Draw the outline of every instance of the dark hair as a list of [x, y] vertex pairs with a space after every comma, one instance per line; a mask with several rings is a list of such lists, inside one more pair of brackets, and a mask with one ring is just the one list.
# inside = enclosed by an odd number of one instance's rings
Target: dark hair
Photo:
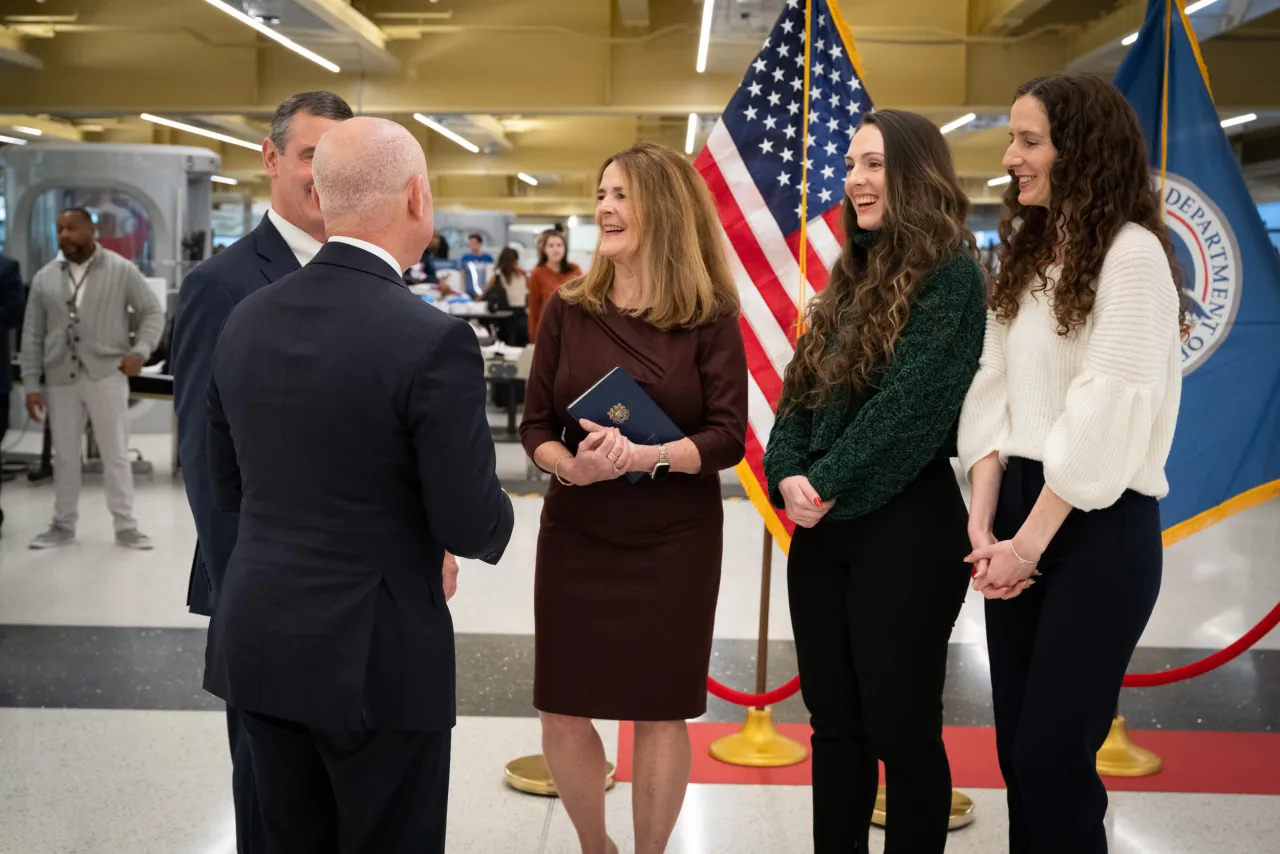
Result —
[[284, 154], [291, 129], [293, 117], [300, 111], [317, 117], [343, 121], [352, 118], [354, 114], [347, 102], [338, 95], [325, 91], [310, 91], [295, 94], [288, 97], [277, 107], [271, 122], [269, 136], [278, 152]]
[[[1000, 268], [992, 284], [989, 303], [1000, 319], [1007, 322], [1017, 315], [1020, 299], [1029, 286], [1042, 293], [1047, 287], [1045, 275], [1059, 255], [1064, 266], [1053, 287], [1052, 305], [1060, 336], [1082, 326], [1094, 307], [1095, 283], [1114, 238], [1126, 224], [1137, 223], [1156, 235], [1163, 247], [1181, 299], [1180, 270], [1163, 216], [1159, 195], [1152, 182], [1147, 152], [1138, 118], [1125, 98], [1110, 82], [1084, 73], [1035, 78], [1019, 88], [1014, 99], [1031, 96], [1043, 106], [1049, 120], [1050, 140], [1058, 154], [1050, 175], [1050, 208], [1022, 206], [1018, 201], [1018, 182], [1012, 181], [1005, 193], [998, 254]], [[1059, 235], [1065, 235], [1065, 245], [1059, 246]]]
[[572, 268], [568, 259], [568, 245], [567, 238], [563, 231], [553, 228], [545, 231], [539, 236], [542, 248], [539, 254], [538, 265], [545, 266], [549, 264], [549, 258], [545, 250], [547, 240], [554, 238], [558, 239], [565, 245], [565, 253], [560, 262], [558, 272], [564, 275], [570, 273]]
[[92, 228], [94, 223], [92, 215], [86, 208], [78, 206], [74, 206], [63, 209], [58, 216], [69, 214], [76, 214], [84, 218]]
[[517, 266], [519, 258], [518, 252], [510, 246], [503, 248], [499, 254], [496, 264], [496, 272], [501, 275], [504, 280], [508, 280], [512, 279], [518, 270]]
[[949, 148], [935, 123], [917, 114], [895, 110], [881, 110], [863, 117], [858, 132], [869, 126], [879, 127], [884, 139], [886, 202], [884, 218], [877, 241], [859, 241], [860, 230], [852, 202], [846, 194], [841, 209], [845, 243], [824, 291], [809, 304], [808, 328], [797, 344], [796, 353], [785, 373], [784, 411], [820, 406], [838, 387], [851, 385], [858, 392], [873, 386], [884, 367], [892, 360], [894, 349], [910, 317], [912, 301], [921, 283], [950, 255], [959, 251], [976, 258], [976, 240], [965, 224], [971, 203], [957, 180]]
[[483, 245], [483, 237], [478, 233], [473, 233], [468, 236], [468, 240], [475, 240], [481, 242]]

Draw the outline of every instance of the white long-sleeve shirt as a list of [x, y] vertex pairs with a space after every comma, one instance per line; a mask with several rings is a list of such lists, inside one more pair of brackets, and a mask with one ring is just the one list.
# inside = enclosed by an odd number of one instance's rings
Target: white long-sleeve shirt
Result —
[[[1094, 308], [1082, 327], [1062, 337], [1051, 304], [1052, 287], [1044, 293], [1029, 287], [1021, 300], [1018, 315], [1006, 325], [989, 313], [980, 368], [963, 406], [959, 429], [959, 456], [967, 473], [978, 460], [998, 450], [1002, 463], [1015, 456], [1043, 462], [1047, 486], [1074, 507], [1087, 511], [1109, 507], [1128, 489], [1159, 498], [1169, 491], [1164, 469], [1172, 443], [1181, 395], [1181, 360], [1178, 322], [1179, 300], [1160, 241], [1144, 227], [1132, 223], [1122, 228], [1108, 251], [1097, 281]], [[1061, 270], [1052, 266], [1046, 273], [1050, 283]]]

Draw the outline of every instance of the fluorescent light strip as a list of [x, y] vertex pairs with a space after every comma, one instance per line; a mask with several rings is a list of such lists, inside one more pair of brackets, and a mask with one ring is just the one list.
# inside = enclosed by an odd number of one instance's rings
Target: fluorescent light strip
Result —
[[480, 150], [478, 146], [463, 137], [440, 124], [429, 117], [419, 113], [415, 113], [414, 118], [422, 124], [453, 141], [464, 148], [473, 153], [478, 153]]
[[204, 0], [206, 2], [298, 54], [332, 72], [336, 73], [341, 70], [338, 65], [309, 50], [250, 16], [220, 0]]
[[164, 126], [235, 145], [254, 151], [261, 151], [261, 143], [256, 144], [224, 134], [187, 124], [163, 118], [144, 112], [140, 117], [144, 120]]
[[688, 123], [685, 147], [686, 154], [693, 155], [696, 132], [698, 125], [698, 118], [696, 113], [690, 113], [688, 119]]
[[1004, 176], [995, 178], [988, 181], [987, 184], [990, 187], [1000, 186], [1011, 183], [1012, 178], [1009, 174]]
[[1220, 123], [1222, 128], [1228, 128], [1248, 123], [1257, 120], [1257, 115], [1253, 113], [1249, 113], [1224, 120]]
[[43, 131], [39, 129], [30, 127], [13, 125], [12, 128], [17, 131], [29, 135], [38, 137], [43, 135]]
[[517, 173], [518, 179], [532, 186], [537, 186], [538, 182], [534, 177], [522, 172]]
[[210, 179], [212, 182], [222, 184], [233, 186], [238, 185], [238, 180], [233, 178], [217, 175], [213, 175]]
[[970, 113], [941, 127], [940, 131], [944, 135], [948, 134], [976, 120], [976, 114]]
[[696, 64], [696, 72], [701, 73], [706, 71], [707, 58], [711, 28], [713, 19], [714, 0], [703, 0], [703, 12]]
[[16, 145], [27, 145], [27, 140], [8, 136], [0, 135], [0, 143], [4, 143]]
[[[1185, 8], [1185, 13], [1189, 16], [1194, 14], [1218, 2], [1218, 0], [1199, 0], [1199, 2], [1193, 3]], [[1134, 32], [1124, 38], [1120, 43], [1124, 46], [1131, 46], [1138, 40], [1139, 32]]]

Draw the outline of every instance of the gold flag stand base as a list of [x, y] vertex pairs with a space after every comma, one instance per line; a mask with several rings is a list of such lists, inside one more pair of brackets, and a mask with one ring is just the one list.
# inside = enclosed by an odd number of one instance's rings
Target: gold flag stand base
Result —
[[[543, 755], [538, 754], [523, 757], [513, 760], [506, 765], [504, 776], [505, 782], [516, 790], [530, 794], [557, 797], [557, 791]], [[615, 784], [615, 766], [611, 763], [607, 763], [605, 786], [606, 791], [613, 788]]]
[[737, 733], [717, 740], [710, 746], [710, 753], [713, 758], [728, 764], [749, 767], [782, 767], [799, 764], [807, 758], [809, 752], [803, 745], [778, 733], [774, 726], [771, 709], [748, 708], [743, 728]]
[[1116, 716], [1113, 720], [1107, 737], [1096, 758], [1096, 767], [1099, 774], [1104, 776], [1137, 777], [1152, 775], [1162, 771], [1162, 761], [1159, 756], [1133, 743], [1128, 735], [1123, 716]]
[[[966, 826], [975, 820], [975, 809], [973, 801], [965, 794], [953, 791], [951, 809], [949, 821], [949, 830], [955, 830]], [[886, 787], [880, 786], [871, 823], [884, 828], [886, 820]]]

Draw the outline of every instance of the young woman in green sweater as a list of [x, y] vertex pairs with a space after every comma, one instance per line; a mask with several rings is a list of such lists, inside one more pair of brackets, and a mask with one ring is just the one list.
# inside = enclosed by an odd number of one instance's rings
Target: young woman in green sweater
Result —
[[886, 854], [941, 854], [945, 846], [951, 799], [951, 777], [942, 738], [942, 697], [949, 637], [969, 584], [967, 511], [951, 465], [958, 414], [978, 366], [983, 341], [985, 284], [966, 219], [969, 208], [942, 136], [932, 122], [915, 114], [885, 109], [865, 117], [848, 150], [843, 218], [846, 243], [825, 290], [811, 303], [806, 330], [785, 375], [783, 395], [764, 461], [772, 501], [797, 524], [788, 569], [789, 596], [803, 695], [812, 719], [815, 852], [866, 852], [881, 759], [893, 797], [886, 835]]

